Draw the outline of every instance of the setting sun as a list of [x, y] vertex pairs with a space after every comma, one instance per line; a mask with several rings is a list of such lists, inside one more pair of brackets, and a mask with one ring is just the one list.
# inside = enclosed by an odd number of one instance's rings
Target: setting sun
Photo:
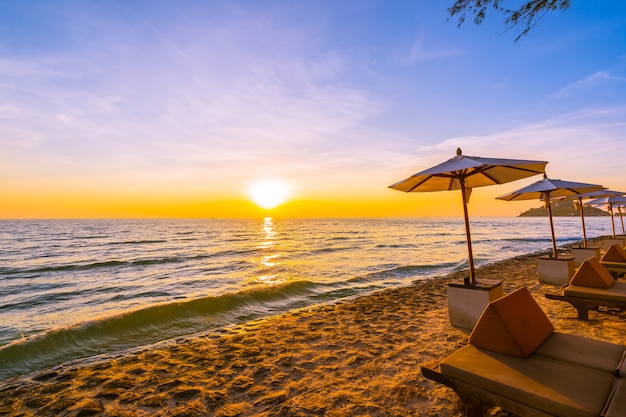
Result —
[[254, 203], [261, 207], [261, 208], [268, 209], [274, 208], [286, 201], [288, 194], [288, 187], [284, 182], [273, 179], [266, 179], [262, 180], [255, 181], [250, 187], [249, 192], [250, 197]]

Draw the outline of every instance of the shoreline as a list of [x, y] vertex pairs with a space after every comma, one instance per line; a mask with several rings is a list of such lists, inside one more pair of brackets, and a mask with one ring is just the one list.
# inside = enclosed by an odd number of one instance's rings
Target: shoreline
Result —
[[[54, 368], [0, 382], [0, 415], [60, 415], [146, 416], [152, 415], [205, 416], [399, 416], [422, 415], [462, 417], [461, 403], [450, 389], [421, 377], [421, 365], [431, 365], [466, 343], [468, 334], [452, 327], [449, 322], [446, 297], [447, 282], [466, 276], [467, 271], [461, 271], [411, 284], [305, 308], [189, 337], [182, 337], [119, 354], [74, 361]], [[516, 257], [477, 268], [478, 278], [502, 280], [505, 294], [525, 285], [559, 331], [623, 344], [626, 331], [626, 313], [609, 311], [591, 312], [589, 322], [578, 321], [576, 311], [570, 304], [544, 298], [544, 293], [555, 291], [556, 287], [538, 283], [536, 260], [544, 251]]]

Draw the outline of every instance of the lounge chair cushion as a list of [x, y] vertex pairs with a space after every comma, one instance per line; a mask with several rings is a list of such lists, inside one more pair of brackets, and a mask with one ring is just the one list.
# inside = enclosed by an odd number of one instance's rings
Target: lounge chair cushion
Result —
[[607, 408], [605, 414], [601, 414], [605, 417], [622, 417], [626, 416], [626, 380], [622, 378], [618, 381]]
[[536, 349], [534, 355], [538, 355], [548, 357], [556, 360], [578, 364], [613, 374], [617, 376], [619, 368], [623, 366], [623, 362], [626, 351], [626, 346], [608, 342], [565, 333], [554, 332], [540, 347]]
[[570, 284], [579, 286], [588, 287], [607, 288], [612, 286], [615, 282], [615, 280], [609, 272], [601, 264], [596, 258], [588, 258], [578, 268], [570, 280]]
[[564, 296], [593, 299], [596, 300], [626, 303], [626, 282], [616, 282], [609, 288], [600, 288], [576, 286], [571, 284], [564, 288], [563, 292]]
[[626, 378], [626, 350], [618, 366], [617, 372], [618, 376], [622, 378]]
[[469, 338], [469, 343], [474, 346], [495, 352], [522, 358], [530, 356], [554, 331], [554, 327], [540, 307], [526, 288], [523, 287], [517, 290], [489, 303], [478, 320]]
[[626, 262], [626, 251], [618, 244], [612, 244], [607, 250], [600, 260], [610, 262]]
[[468, 344], [442, 360], [439, 367], [443, 374], [491, 392], [497, 395], [512, 399], [543, 411], [549, 414], [576, 417], [598, 417], [603, 409], [613, 386], [619, 379], [606, 372], [571, 363], [556, 360], [538, 355], [525, 359], [483, 350]]

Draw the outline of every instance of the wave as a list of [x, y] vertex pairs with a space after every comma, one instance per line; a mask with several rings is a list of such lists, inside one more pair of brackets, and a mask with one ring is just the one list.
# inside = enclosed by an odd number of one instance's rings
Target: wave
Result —
[[82, 264], [69, 264], [53, 266], [47, 266], [38, 268], [24, 269], [0, 268], [0, 273], [8, 275], [27, 273], [42, 273], [53, 272], [76, 271], [84, 271], [105, 268], [111, 268], [127, 266], [143, 266], [185, 262], [187, 258], [175, 257], [166, 257], [162, 258], [146, 259], [141, 260], [125, 261], [115, 260]]
[[148, 244], [161, 243], [165, 243], [168, 241], [166, 240], [130, 240], [132, 241], [128, 241], [112, 242], [105, 244], [108, 245], [133, 245]]
[[[209, 256], [218, 257], [227, 257], [232, 256], [247, 255], [256, 253], [260, 252], [258, 248], [252, 248], [248, 249], [230, 249], [222, 250], [215, 252]], [[199, 255], [199, 257], [206, 256], [208, 255]]]
[[430, 276], [435, 273], [440, 274], [447, 269], [451, 269], [457, 266], [457, 263], [449, 262], [430, 265], [411, 265], [399, 266], [371, 273], [364, 276], [356, 277], [347, 281], [350, 282], [365, 282], [378, 281], [393, 278], [409, 278], [413, 277], [417, 278], [425, 276]]
[[[471, 243], [493, 243], [502, 242], [504, 243], [509, 242], [532, 243], [551, 243], [552, 241], [550, 234], [546, 234], [546, 236], [538, 237], [520, 237], [498, 238], [485, 238], [487, 239], [473, 238]], [[576, 236], [556, 236], [556, 243], [569, 243], [573, 241], [582, 241], [582, 237]]]
[[378, 244], [374, 246], [377, 248], [386, 248], [401, 249], [405, 248], [408, 249], [415, 248], [419, 247], [419, 244], [413, 243], [404, 243], [390, 244], [387, 243], [383, 244]]
[[309, 281], [298, 281], [278, 286], [209, 297], [152, 306], [122, 314], [94, 319], [77, 325], [53, 329], [15, 341], [0, 348], [0, 380], [51, 367], [72, 360], [125, 350], [188, 334], [197, 333], [236, 322], [251, 320], [279, 309], [285, 311], [302, 304], [303, 300], [313, 297], [317, 293], [316, 288], [320, 286]]
[[551, 242], [551, 236], [547, 236], [545, 237], [514, 237], [508, 238], [490, 239], [478, 240], [478, 242], [492, 242], [496, 241], [509, 242], [536, 243]]
[[79, 264], [65, 264], [32, 268], [14, 268], [0, 267], [0, 275], [5, 275], [7, 276], [19, 274], [36, 274], [54, 272], [63, 272], [86, 271], [97, 269], [125, 267], [145, 266], [166, 264], [179, 263], [215, 257], [232, 257], [255, 253], [259, 251], [257, 248], [244, 250], [225, 250], [216, 252], [212, 254], [197, 255], [188, 257], [173, 256], [167, 257], [126, 261], [122, 260], [112, 260], [108, 261]]
[[92, 235], [79, 235], [73, 236], [72, 235], [71, 240], [90, 240], [105, 239], [111, 237], [108, 235], [102, 234], [100, 235], [94, 234]]
[[342, 251], [347, 251], [355, 249], [353, 247], [343, 246], [338, 246], [336, 247], [324, 247], [319, 249], [315, 249], [310, 251], [311, 254], [323, 254]]

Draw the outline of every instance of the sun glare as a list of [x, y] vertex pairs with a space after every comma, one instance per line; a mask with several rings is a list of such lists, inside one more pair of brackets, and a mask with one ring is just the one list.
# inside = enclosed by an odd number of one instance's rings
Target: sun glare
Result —
[[284, 182], [273, 179], [267, 179], [254, 182], [250, 187], [249, 194], [253, 202], [262, 208], [267, 209], [272, 209], [285, 202], [288, 195], [288, 187]]

